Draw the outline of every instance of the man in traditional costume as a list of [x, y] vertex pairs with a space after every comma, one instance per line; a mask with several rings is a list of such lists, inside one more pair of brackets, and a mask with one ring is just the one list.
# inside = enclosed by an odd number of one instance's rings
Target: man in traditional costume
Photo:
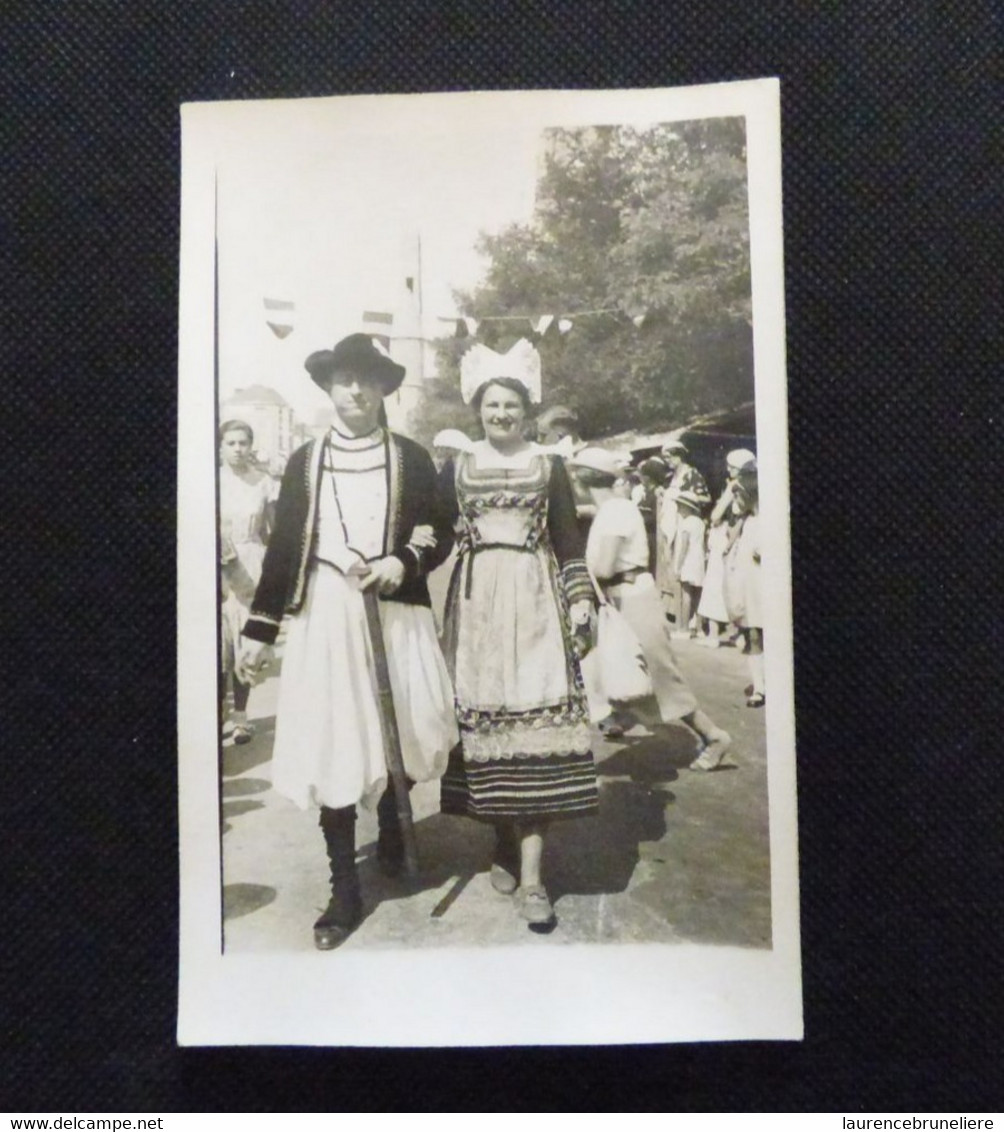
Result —
[[379, 593], [382, 633], [405, 772], [413, 783], [440, 778], [457, 737], [452, 688], [436, 638], [426, 577], [448, 555], [452, 544], [451, 522], [436, 502], [436, 471], [423, 447], [384, 428], [382, 399], [399, 388], [405, 373], [368, 334], [352, 334], [333, 348], [310, 354], [304, 365], [313, 381], [331, 397], [335, 420], [328, 434], [301, 447], [289, 460], [277, 503], [274, 529], [250, 613], [243, 631], [242, 666], [252, 676], [264, 667], [284, 617], [288, 617], [273, 755], [273, 786], [300, 807], [318, 806], [330, 867], [331, 899], [314, 927], [315, 946], [324, 951], [340, 944], [362, 921], [363, 909], [355, 862], [356, 805], [376, 805], [379, 820], [378, 861], [388, 875], [401, 871], [403, 842], [387, 768], [374, 657], [364, 604], [365, 590]]

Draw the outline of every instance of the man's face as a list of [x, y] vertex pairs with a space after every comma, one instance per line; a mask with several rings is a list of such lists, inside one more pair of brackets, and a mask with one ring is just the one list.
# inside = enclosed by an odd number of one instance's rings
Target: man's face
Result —
[[329, 393], [336, 415], [349, 432], [355, 435], [363, 435], [374, 430], [377, 426], [379, 410], [382, 403], [382, 386], [373, 378], [347, 369], [334, 373]]

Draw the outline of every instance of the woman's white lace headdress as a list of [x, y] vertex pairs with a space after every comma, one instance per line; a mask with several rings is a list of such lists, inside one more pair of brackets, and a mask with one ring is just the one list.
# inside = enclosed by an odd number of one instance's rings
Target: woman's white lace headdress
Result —
[[482, 385], [494, 379], [505, 377], [516, 379], [526, 388], [531, 404], [539, 404], [541, 400], [541, 361], [539, 353], [527, 339], [520, 339], [505, 354], [501, 354], [480, 343], [474, 345], [464, 355], [461, 361], [461, 395], [465, 404], [469, 404]]

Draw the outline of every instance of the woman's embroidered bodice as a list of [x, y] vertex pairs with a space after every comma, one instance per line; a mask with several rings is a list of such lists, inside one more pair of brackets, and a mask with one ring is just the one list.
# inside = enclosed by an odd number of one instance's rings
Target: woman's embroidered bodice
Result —
[[526, 468], [479, 468], [471, 454], [462, 454], [458, 460], [456, 479], [457, 496], [463, 528], [457, 541], [461, 553], [484, 546], [511, 546], [522, 549], [534, 549], [546, 540], [548, 495], [547, 490], [551, 472], [549, 458], [544, 455], [534, 455]]

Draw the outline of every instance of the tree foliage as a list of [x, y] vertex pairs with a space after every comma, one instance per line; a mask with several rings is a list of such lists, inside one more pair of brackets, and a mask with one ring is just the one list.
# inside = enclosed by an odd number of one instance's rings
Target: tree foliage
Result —
[[[697, 415], [753, 399], [750, 271], [744, 121], [736, 117], [659, 125], [642, 131], [625, 125], [548, 130], [547, 151], [532, 222], [481, 235], [478, 247], [488, 266], [481, 286], [456, 296], [461, 313], [482, 320], [477, 337], [500, 350], [522, 335], [534, 338], [526, 321], [490, 321], [501, 316], [611, 312], [578, 317], [567, 335], [553, 326], [537, 341], [544, 367], [545, 403], [570, 403], [578, 409], [584, 436], [598, 436], [628, 428], [669, 427]], [[418, 430], [471, 423], [468, 410], [458, 410], [458, 360], [468, 342], [446, 339], [439, 344], [440, 383], [419, 412]], [[644, 315], [640, 328], [632, 319]]]

